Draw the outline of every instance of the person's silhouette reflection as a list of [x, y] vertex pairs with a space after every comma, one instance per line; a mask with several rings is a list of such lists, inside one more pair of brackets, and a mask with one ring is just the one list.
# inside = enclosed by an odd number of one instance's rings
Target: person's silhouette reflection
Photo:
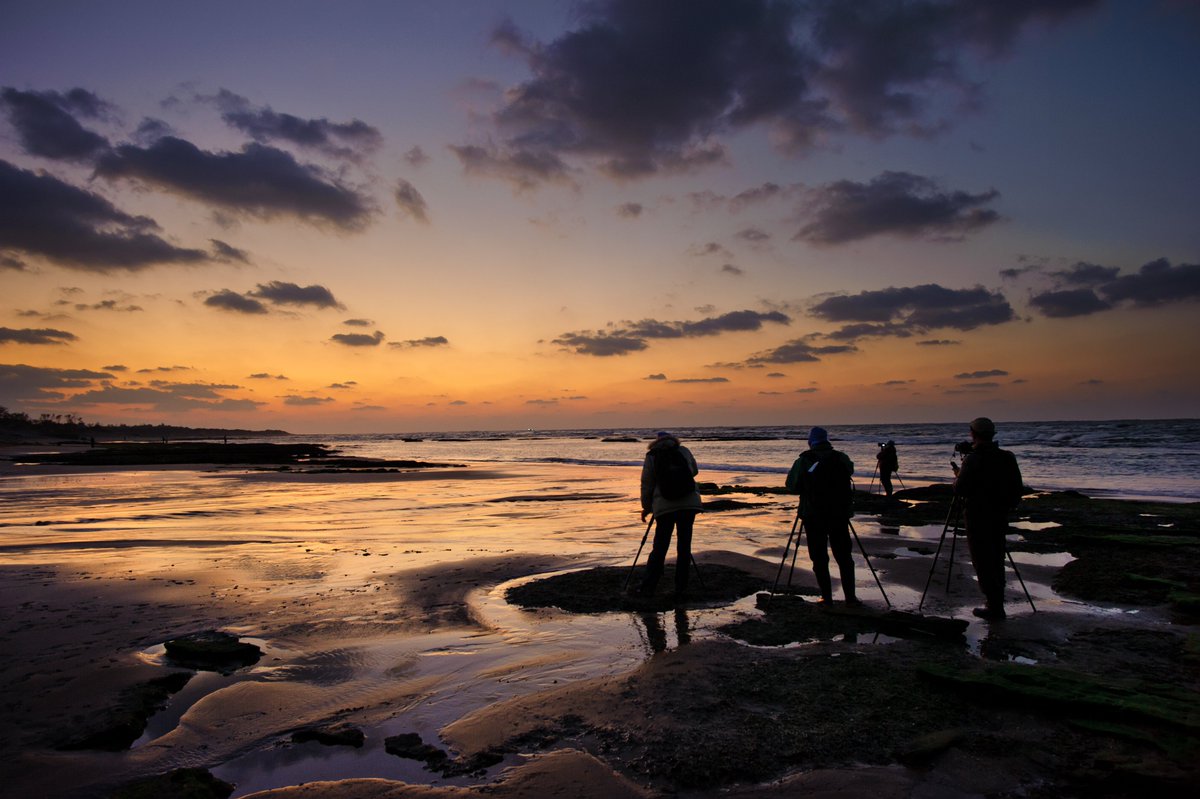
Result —
[[[668, 647], [668, 637], [663, 622], [662, 614], [649, 612], [640, 614], [647, 633], [647, 642], [652, 653], [664, 652]], [[677, 647], [690, 643], [691, 638], [686, 609], [676, 607], [673, 612]]]

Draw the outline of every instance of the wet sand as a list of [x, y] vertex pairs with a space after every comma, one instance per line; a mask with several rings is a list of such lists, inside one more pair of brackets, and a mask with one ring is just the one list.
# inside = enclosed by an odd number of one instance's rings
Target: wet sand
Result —
[[[881, 634], [866, 621], [783, 600], [762, 610], [753, 591], [737, 601], [670, 603], [593, 613], [521, 608], [505, 600], [508, 588], [549, 575], [628, 565], [645, 529], [636, 516], [636, 469], [524, 466], [509, 470], [428, 470], [368, 475], [303, 475], [228, 469], [112, 469], [4, 470], [0, 516], [0, 782], [11, 795], [100, 796], [177, 769], [205, 768], [241, 796], [475, 796], [834, 795], [911, 796], [1054, 792], [1055, 787], [1148, 785], [1165, 794], [1197, 775], [1180, 753], [1196, 743], [1197, 627], [1168, 603], [1130, 605], [1061, 595], [1050, 587], [1072, 557], [1062, 552], [1014, 552], [1038, 614], [1010, 582], [1008, 622], [990, 625], [969, 616], [979, 598], [960, 543], [948, 591], [940, 569], [923, 610], [968, 622], [961, 641], [943, 642]], [[1124, 681], [1151, 674], [1176, 687], [1181, 720], [1113, 722], [1083, 711], [1024, 707], [932, 679], [930, 671], [972, 675], [982, 664], [1027, 664]], [[133, 748], [115, 751], [64, 749], [111, 724], [133, 690], [179, 669], [161, 652], [164, 641], [207, 629], [225, 630], [262, 647], [262, 659], [227, 676], [201, 671], [157, 713]], [[750, 506], [703, 516], [697, 526], [697, 564], [733, 566], [769, 585], [775, 578], [793, 513], [790, 498], [732, 494]], [[893, 606], [916, 611], [943, 524], [889, 524], [860, 513], [854, 524]], [[388, 753], [385, 739], [409, 733], [445, 753], [451, 765], [486, 753], [492, 762], [465, 773]], [[294, 731], [349, 725], [365, 734], [362, 748], [293, 742]], [[876, 613], [887, 605], [859, 556], [858, 592]], [[814, 587], [802, 552], [793, 585], [801, 597]], [[1196, 535], [1196, 512], [1172, 531]]]

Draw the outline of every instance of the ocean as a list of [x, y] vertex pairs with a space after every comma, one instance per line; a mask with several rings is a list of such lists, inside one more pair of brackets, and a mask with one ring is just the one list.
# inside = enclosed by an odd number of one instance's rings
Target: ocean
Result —
[[[998, 423], [997, 441], [1017, 456], [1027, 486], [1040, 491], [1074, 490], [1095, 497], [1182, 502], [1200, 501], [1200, 419]], [[639, 466], [655, 429], [608, 428], [573, 430], [335, 435], [302, 436], [354, 455], [477, 464], [563, 463], [609, 467]], [[966, 422], [950, 424], [826, 425], [833, 443], [855, 462], [857, 488], [878, 490], [875, 456], [882, 442], [895, 441], [901, 462], [895, 488], [951, 481], [955, 443], [969, 439]], [[806, 448], [806, 427], [714, 427], [670, 429], [694, 453], [701, 468], [700, 480], [739, 485], [780, 485], [794, 459]]]

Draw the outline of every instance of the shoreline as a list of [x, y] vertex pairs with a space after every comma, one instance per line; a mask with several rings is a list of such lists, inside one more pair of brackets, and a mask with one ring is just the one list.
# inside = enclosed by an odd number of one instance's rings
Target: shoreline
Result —
[[[1031, 498], [1019, 514], [1041, 530], [1020, 529], [1021, 571], [1043, 610], [1032, 615], [1015, 585], [1009, 584], [1010, 620], [996, 628], [974, 621], [952, 650], [855, 632], [791, 646], [736, 643], [745, 636], [793, 636], [816, 628], [809, 603], [763, 611], [753, 600], [707, 605], [663, 606], [598, 614], [519, 609], [504, 600], [500, 586], [566, 572], [584, 578], [598, 567], [626, 566], [643, 528], [628, 523], [630, 500], [602, 497], [627, 480], [627, 470], [549, 469], [522, 463], [520, 471], [471, 474], [476, 467], [385, 482], [351, 479], [278, 483], [277, 473], [209, 484], [213, 473], [114, 471], [68, 476], [67, 491], [137, 489], [170, 497], [187, 490], [162, 513], [96, 508], [96, 521], [5, 526], [31, 546], [0, 549], [0, 639], [11, 655], [3, 668], [2, 783], [15, 790], [72, 798], [194, 765], [239, 785], [236, 795], [254, 795], [248, 778], [272, 751], [300, 758], [270, 773], [303, 787], [273, 787], [265, 796], [382, 796], [503, 795], [575, 785], [579, 795], [711, 795], [672, 770], [725, 765], [716, 780], [732, 796], [757, 796], [755, 783], [782, 779], [793, 790], [849, 784], [882, 796], [908, 796], [940, 785], [989, 792], [1014, 773], [1020, 786], [1048, 779], [1077, 787], [1093, 777], [1067, 761], [1041, 766], [1017, 733], [1030, 728], [1070, 740], [1066, 750], [1095, 769], [1098, 751], [1137, 751], [1140, 778], [1174, 786], [1178, 763], [1115, 732], [1080, 732], [1057, 713], [1014, 709], [1000, 713], [961, 697], [965, 724], [975, 714], [994, 720], [1023, 765], [1015, 770], [969, 724], [915, 768], [898, 759], [921, 735], [878, 734], [894, 744], [875, 765], [848, 767], [858, 739], [892, 700], [870, 692], [848, 700], [863, 719], [847, 728], [811, 702], [837, 689], [844, 658], [882, 672], [864, 683], [904, 679], [905, 691], [933, 698], [948, 689], [909, 680], [921, 664], [950, 656], [985, 672], [1014, 659], [1082, 676], [1095, 671], [1132, 680], [1170, 668], [1200, 675], [1182, 642], [1198, 631], [1166, 598], [1180, 581], [1164, 572], [1142, 584], [1106, 570], [1158, 552], [1180, 568], [1195, 560], [1171, 556], [1180, 539], [1198, 535], [1198, 508], [1178, 504], [1152, 509], [1177, 518], [1154, 523], [1139, 504], [1054, 495]], [[123, 754], [56, 751], [65, 729], [79, 734], [119, 707], [127, 691], [172, 670], [149, 651], [174, 636], [212, 628], [265, 643], [264, 659], [191, 702], [170, 731]], [[946, 512], [931, 487], [909, 514], [882, 506], [854, 519], [894, 604], [915, 607]], [[734, 494], [743, 505], [701, 517], [697, 558], [702, 566], [728, 562], [770, 581], [779, 562], [790, 497]], [[476, 776], [451, 777], [383, 751], [382, 737], [408, 731], [457, 758], [494, 750], [504, 759]], [[824, 754], [780, 742], [777, 757], [742, 752], [721, 725], [752, 741], [764, 707], [781, 714], [769, 728], [796, 717], [838, 744]], [[259, 519], [263, 502], [299, 503], [293, 517], [278, 516], [273, 537], [211, 538], [224, 519]], [[348, 723], [367, 733], [363, 751], [286, 741], [295, 728]], [[961, 619], [976, 600], [968, 564], [932, 612]], [[359, 762], [393, 775], [368, 783], [324, 780], [304, 764], [325, 763], [352, 778]], [[798, 677], [756, 682], [745, 675], [768, 666], [780, 675], [804, 668], [817, 694], [790, 692]], [[1068, 548], [1076, 557], [1065, 567], [1026, 562], [1022, 553]], [[349, 509], [360, 515], [337, 529], [310, 516], [331, 501], [330, 521]], [[864, 568], [859, 593], [877, 611], [883, 602]], [[1065, 575], [1086, 600], [1058, 596], [1049, 587]], [[145, 532], [135, 561], [115, 542], [136, 539], [128, 530]], [[692, 735], [694, 754], [661, 744], [673, 735]], [[578, 763], [587, 763], [590, 789], [570, 782]], [[811, 573], [797, 569], [797, 588], [811, 591]], [[697, 702], [722, 709], [706, 715], [685, 710]], [[387, 512], [377, 521], [368, 509], [382, 501]], [[513, 501], [550, 491], [549, 501]], [[1117, 588], [1123, 603], [1103, 599]]]

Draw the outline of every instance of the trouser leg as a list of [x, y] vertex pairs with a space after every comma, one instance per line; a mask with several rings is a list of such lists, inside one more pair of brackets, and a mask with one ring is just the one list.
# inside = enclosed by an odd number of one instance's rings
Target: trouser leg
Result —
[[671, 515], [676, 516], [675, 522], [677, 526], [676, 533], [676, 542], [677, 554], [675, 572], [675, 589], [678, 594], [686, 592], [691, 571], [691, 546], [694, 523], [696, 513], [691, 511], [682, 511]]
[[891, 478], [891, 472], [883, 471], [880, 475], [880, 482], [885, 492], [885, 497], [891, 497], [893, 490], [893, 486]]
[[853, 601], [856, 597], [854, 566], [848, 520], [842, 519], [831, 524], [829, 535], [831, 549], [839, 568], [842, 588], [846, 600]]
[[999, 520], [974, 521], [969, 519], [967, 533], [968, 546], [972, 562], [975, 569], [980, 589], [984, 596], [988, 607], [992, 609], [1002, 609], [1005, 583], [1004, 563], [1005, 551], [1005, 535], [1007, 531], [1007, 520]]
[[832, 601], [832, 594], [831, 579], [829, 569], [829, 557], [827, 549], [828, 541], [828, 531], [822, 523], [812, 524], [806, 518], [805, 523], [805, 529], [807, 548], [813, 570], [822, 598], [828, 601]]
[[664, 570], [665, 559], [675, 525], [674, 514], [667, 514], [656, 519], [654, 539], [651, 552], [648, 558], [646, 573], [641, 588], [642, 593], [653, 593]]

